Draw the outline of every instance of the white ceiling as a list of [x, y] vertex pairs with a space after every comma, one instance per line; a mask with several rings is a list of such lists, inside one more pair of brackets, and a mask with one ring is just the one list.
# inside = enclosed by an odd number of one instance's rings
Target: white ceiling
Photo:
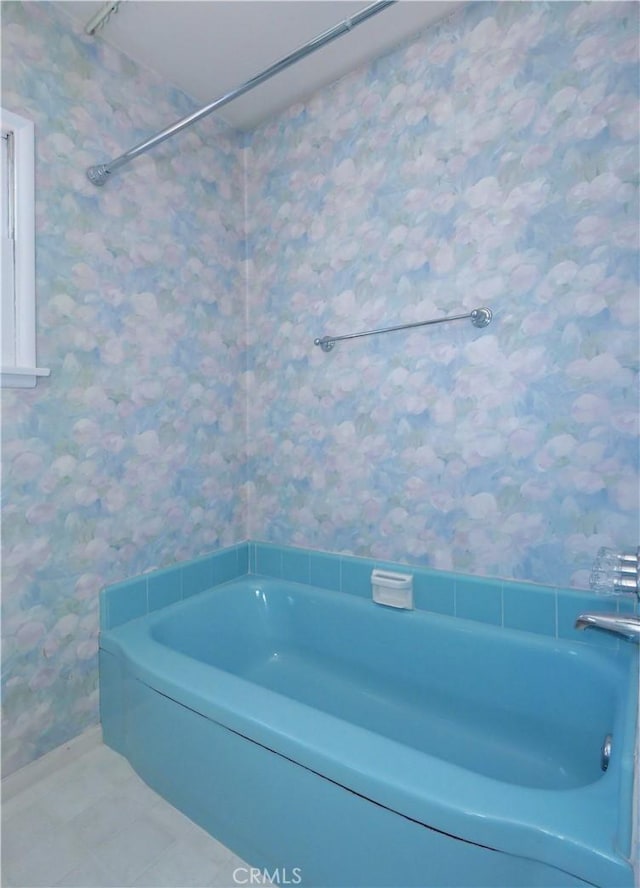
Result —
[[[123, 0], [118, 10], [94, 39], [104, 39], [141, 64], [157, 72], [203, 104], [207, 104], [246, 81], [308, 41], [369, 5], [367, 1], [335, 0]], [[247, 129], [373, 58], [377, 57], [435, 21], [446, 16], [464, 3], [427, 0], [401, 0], [345, 35], [221, 109], [220, 115], [235, 127]], [[59, 5], [83, 26], [104, 5], [103, 0], [60, 0]]]

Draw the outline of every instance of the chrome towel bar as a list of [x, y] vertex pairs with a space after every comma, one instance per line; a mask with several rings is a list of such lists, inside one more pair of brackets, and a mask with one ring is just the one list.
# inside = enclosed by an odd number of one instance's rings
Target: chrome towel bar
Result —
[[480, 328], [485, 327], [491, 323], [492, 317], [491, 308], [475, 308], [469, 313], [430, 320], [399, 325], [338, 336], [327, 336], [315, 339], [314, 344], [321, 347], [324, 352], [328, 352], [332, 350], [336, 342], [367, 336], [436, 324], [465, 319], [471, 319], [473, 325]]

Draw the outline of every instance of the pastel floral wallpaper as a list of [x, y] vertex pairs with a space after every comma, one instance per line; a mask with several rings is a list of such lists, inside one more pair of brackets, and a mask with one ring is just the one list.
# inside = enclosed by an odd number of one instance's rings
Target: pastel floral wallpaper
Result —
[[[638, 420], [638, 5], [629, 3], [479, 3], [470, 4], [411, 43], [333, 85], [253, 132], [248, 163], [250, 436], [248, 440], [251, 538], [556, 585], [587, 586], [592, 559], [600, 545], [635, 546], [639, 539]], [[482, 305], [494, 310], [494, 323], [481, 331], [464, 322], [340, 343], [328, 355], [313, 345], [313, 338], [458, 314]]]
[[[84, 167], [123, 150], [196, 107], [191, 99], [98, 40], [84, 36], [57, 4], [2, 2], [3, 105], [36, 123], [38, 362], [53, 372], [33, 390], [3, 391], [3, 758], [8, 773], [97, 722], [98, 591], [103, 585], [249, 538], [556, 585], [587, 586], [589, 565], [599, 545], [630, 546], [638, 541], [638, 5], [631, 3], [472, 3], [416, 38], [244, 136], [212, 117], [127, 167], [103, 190], [86, 182]], [[466, 321], [338, 344], [328, 355], [313, 345], [314, 337], [456, 314], [484, 304], [495, 312], [492, 325], [480, 331]]]
[[197, 107], [193, 101], [103, 43], [85, 36], [54, 4], [2, 2], [3, 106], [35, 120], [36, 136], [38, 358], [52, 373], [32, 390], [3, 390], [3, 751], [7, 772], [74, 736], [97, 719], [98, 590], [105, 584], [245, 539], [244, 473], [245, 405], [244, 388], [243, 164], [241, 138], [222, 122], [211, 119], [133, 164], [102, 190], [85, 179], [85, 167], [120, 152]]

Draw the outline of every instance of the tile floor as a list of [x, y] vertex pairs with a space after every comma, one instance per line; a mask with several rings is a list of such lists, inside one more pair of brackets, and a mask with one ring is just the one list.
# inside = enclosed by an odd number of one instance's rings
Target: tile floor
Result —
[[57, 888], [63, 886], [82, 888], [214, 888], [235, 888], [240, 883], [233, 878], [234, 869], [248, 865], [147, 787], [121, 756], [102, 745], [78, 756], [75, 761], [2, 803], [2, 888]]

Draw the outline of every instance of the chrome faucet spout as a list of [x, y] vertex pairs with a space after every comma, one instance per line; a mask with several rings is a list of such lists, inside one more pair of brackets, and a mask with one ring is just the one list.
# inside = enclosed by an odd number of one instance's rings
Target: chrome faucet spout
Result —
[[586, 613], [580, 615], [575, 622], [575, 628], [579, 630], [583, 630], [590, 627], [603, 629], [626, 637], [640, 641], [640, 617], [632, 615], [606, 614], [600, 613]]

